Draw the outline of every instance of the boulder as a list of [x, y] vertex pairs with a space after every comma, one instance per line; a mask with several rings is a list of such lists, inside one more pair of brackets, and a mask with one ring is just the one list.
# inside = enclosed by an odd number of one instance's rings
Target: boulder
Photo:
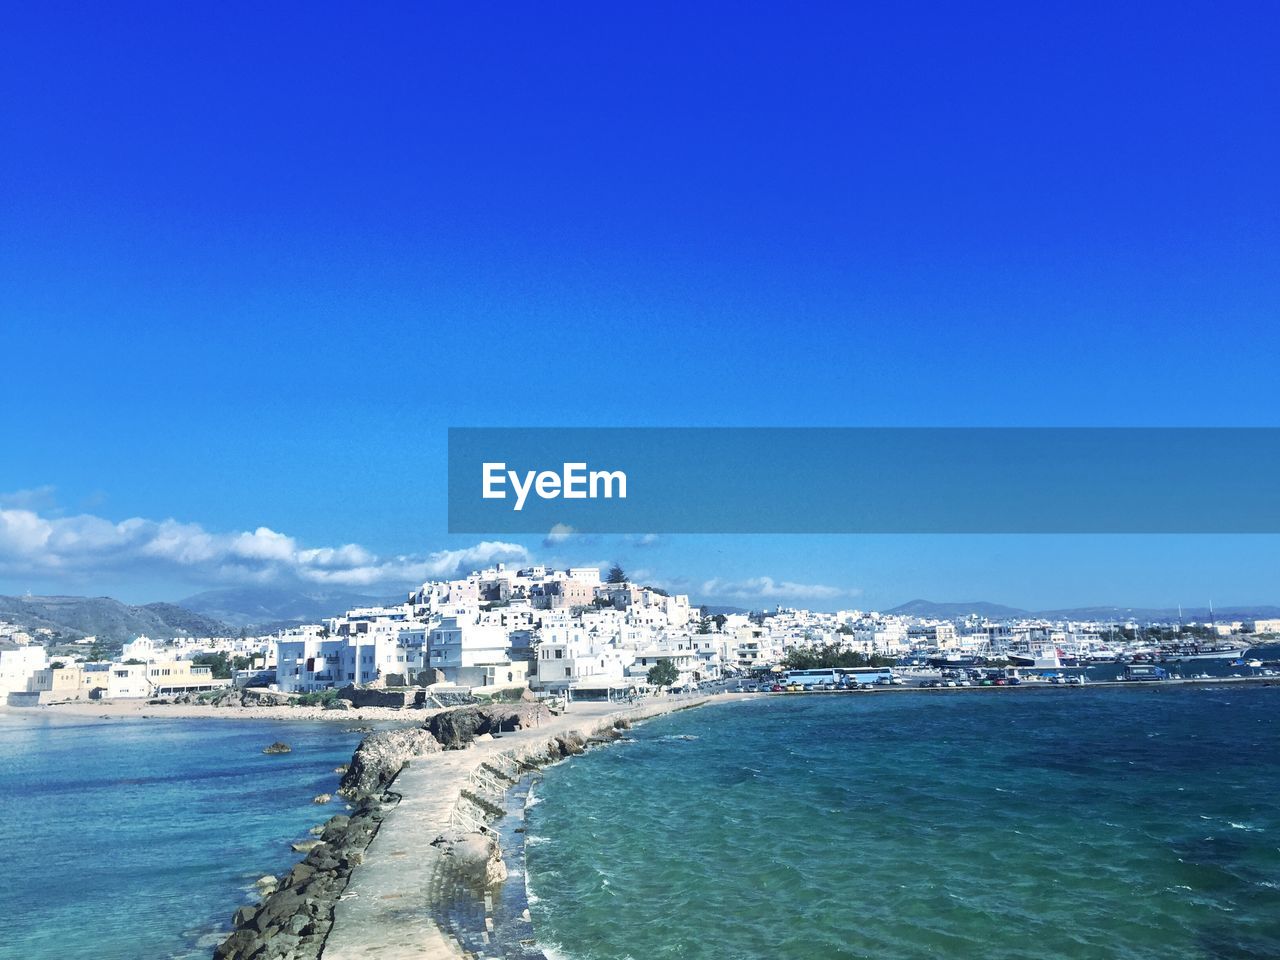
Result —
[[427, 723], [427, 727], [445, 749], [460, 749], [482, 734], [494, 734], [532, 728], [550, 718], [550, 713], [542, 703], [518, 703], [467, 707], [435, 714]]
[[486, 888], [501, 882], [507, 878], [507, 869], [502, 859], [499, 845], [493, 837], [472, 833], [454, 839], [446, 846], [446, 855], [452, 856], [452, 864], [462, 880], [472, 887]]
[[430, 729], [410, 728], [370, 734], [361, 741], [341, 781], [339, 795], [354, 799], [366, 794], [379, 792], [389, 785], [406, 762], [413, 757], [439, 751], [440, 745]]
[[231, 958], [248, 957], [260, 946], [258, 938], [255, 932], [249, 928], [241, 928], [234, 932], [214, 950], [214, 960], [231, 960]]
[[332, 795], [328, 793], [323, 793], [314, 797], [312, 802], [315, 804], [326, 804], [332, 801]]
[[287, 744], [280, 741], [276, 741], [263, 749], [261, 753], [268, 754], [283, 754], [290, 753], [292, 748]]

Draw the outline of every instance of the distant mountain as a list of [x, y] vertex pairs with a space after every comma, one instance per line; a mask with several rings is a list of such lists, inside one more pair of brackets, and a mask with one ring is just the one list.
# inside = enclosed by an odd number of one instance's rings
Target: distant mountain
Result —
[[726, 615], [744, 615], [750, 613], [749, 609], [733, 606], [708, 604], [702, 605], [698, 608], [706, 611], [707, 616]]
[[[916, 599], [884, 612], [891, 614], [938, 619], [958, 619], [974, 614], [994, 620], [1021, 618], [1040, 618], [1052, 620], [1102, 621], [1178, 621], [1179, 608], [1155, 608], [1099, 606], [1030, 611], [982, 601], [968, 602], [936, 602]], [[1181, 612], [1183, 622], [1208, 622], [1211, 617], [1221, 622], [1262, 618], [1280, 618], [1280, 606], [1269, 605], [1218, 607], [1211, 613], [1207, 607], [1184, 607]]]
[[107, 642], [123, 642], [142, 634], [155, 637], [227, 635], [234, 632], [226, 623], [178, 605], [161, 603], [132, 606], [108, 597], [91, 598], [63, 596], [0, 596], [0, 618], [20, 625], [29, 630], [49, 628], [65, 639], [78, 639], [85, 636], [95, 636]]
[[937, 602], [921, 599], [915, 599], [886, 611], [888, 614], [938, 619], [958, 619], [973, 614], [992, 619], [1001, 619], [1023, 617], [1031, 615], [1027, 611], [985, 601], [959, 602]]
[[326, 590], [297, 590], [263, 587], [244, 587], [211, 590], [180, 600], [181, 606], [235, 626], [238, 630], [242, 627], [270, 627], [273, 631], [302, 623], [310, 623], [341, 614], [352, 608], [403, 602], [408, 593], [394, 597], [365, 595], [351, 592]]
[[[1171, 621], [1176, 622], [1179, 618], [1179, 608], [1138, 608], [1111, 606], [1101, 606], [1040, 611], [1035, 615], [1048, 619], [1099, 620]], [[1181, 611], [1181, 619], [1185, 622], [1208, 623], [1211, 619], [1221, 622], [1267, 618], [1280, 618], [1280, 606], [1270, 605], [1216, 607], [1211, 613], [1208, 607], [1184, 607]]]

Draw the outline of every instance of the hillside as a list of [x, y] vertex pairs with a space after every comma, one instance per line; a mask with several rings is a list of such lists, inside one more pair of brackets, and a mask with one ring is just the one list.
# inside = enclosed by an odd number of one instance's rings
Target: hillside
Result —
[[957, 602], [937, 602], [920, 599], [914, 599], [884, 612], [889, 614], [939, 619], [952, 619], [961, 618], [974, 614], [992, 619], [1003, 619], [1030, 616], [1028, 612], [1023, 610], [985, 601]]
[[339, 615], [352, 608], [403, 602], [408, 591], [393, 598], [329, 590], [308, 591], [263, 587], [243, 587], [211, 590], [180, 600], [181, 607], [237, 627], [268, 626], [273, 630], [302, 623], [313, 623], [325, 618]]
[[107, 642], [123, 642], [141, 634], [162, 638], [185, 635], [201, 636], [239, 633], [223, 622], [174, 604], [160, 603], [132, 606], [107, 597], [92, 598], [63, 596], [0, 596], [0, 619], [18, 624], [29, 630], [44, 628], [52, 629], [61, 639], [72, 640], [94, 635]]
[[[1179, 617], [1179, 608], [1152, 608], [1109, 606], [1098, 606], [1029, 611], [984, 601], [962, 602], [938, 602], [916, 599], [884, 612], [891, 614], [940, 619], [957, 619], [973, 614], [996, 620], [1019, 618], [1040, 618], [1052, 620], [1102, 621], [1176, 621]], [[1220, 622], [1280, 617], [1280, 606], [1261, 604], [1217, 607], [1212, 613], [1207, 607], [1186, 607], [1181, 610], [1181, 619], [1185, 622], [1206, 622], [1213, 618]]]

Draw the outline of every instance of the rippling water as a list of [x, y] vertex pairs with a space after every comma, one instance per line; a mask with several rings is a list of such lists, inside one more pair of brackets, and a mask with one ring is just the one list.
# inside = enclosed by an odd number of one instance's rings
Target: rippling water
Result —
[[683, 958], [1152, 958], [1280, 958], [1280, 688], [1162, 688], [922, 695], [885, 694], [777, 697], [680, 713], [636, 728], [627, 741], [548, 770], [529, 815], [528, 869], [535, 925], [549, 952], [580, 960]]
[[[219, 930], [228, 930], [231, 911], [251, 899], [253, 882], [263, 874], [281, 872], [298, 858], [288, 843], [304, 836], [309, 827], [337, 811], [338, 803], [316, 807], [310, 799], [338, 787], [333, 767], [348, 760], [360, 734], [342, 732], [342, 724], [232, 720], [154, 720], [83, 722], [0, 713], [0, 907], [3, 911], [0, 958], [130, 960], [209, 956]], [[278, 738], [294, 747], [291, 754], [266, 757], [260, 750]]]

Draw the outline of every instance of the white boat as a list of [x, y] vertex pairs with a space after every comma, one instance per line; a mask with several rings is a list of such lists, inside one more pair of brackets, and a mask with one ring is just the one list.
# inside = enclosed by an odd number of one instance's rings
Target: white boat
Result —
[[1250, 645], [1237, 643], [1203, 644], [1178, 644], [1161, 648], [1160, 655], [1164, 660], [1184, 660], [1236, 659], [1241, 657], [1250, 649]]
[[1062, 652], [1053, 641], [1021, 639], [1010, 642], [1004, 654], [1013, 666], [1037, 669], [1059, 669], [1064, 665]]

